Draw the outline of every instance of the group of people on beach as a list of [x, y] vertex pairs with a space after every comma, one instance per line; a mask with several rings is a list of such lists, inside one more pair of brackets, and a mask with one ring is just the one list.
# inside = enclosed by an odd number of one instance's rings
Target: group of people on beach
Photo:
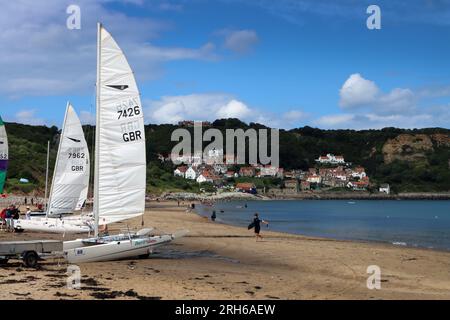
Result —
[[20, 210], [13, 204], [8, 207], [3, 209], [0, 214], [0, 216], [1, 228], [3, 229], [5, 225], [7, 233], [8, 232], [13, 232], [15, 231], [14, 226], [14, 220], [16, 220], [20, 218]]
[[[0, 213], [0, 230], [4, 230], [8, 232], [15, 232], [16, 230], [14, 221], [20, 219], [20, 211], [19, 207], [13, 204], [12, 204], [6, 208], [2, 209]], [[29, 220], [30, 218], [31, 220], [31, 210], [29, 206], [26, 207], [25, 219]]]

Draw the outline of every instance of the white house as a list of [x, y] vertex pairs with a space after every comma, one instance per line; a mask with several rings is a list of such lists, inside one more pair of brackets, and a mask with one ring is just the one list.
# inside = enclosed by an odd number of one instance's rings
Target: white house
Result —
[[317, 159], [315, 161], [322, 164], [326, 163], [329, 164], [345, 164], [345, 160], [343, 156], [340, 155], [336, 156], [332, 154], [328, 154], [325, 156], [321, 156]]
[[320, 184], [322, 180], [322, 177], [316, 174], [312, 174], [307, 177], [307, 181], [310, 183], [316, 183]]
[[177, 176], [185, 178], [185, 174], [188, 168], [186, 167], [188, 166], [181, 166], [177, 167], [174, 171], [174, 176]]
[[260, 176], [268, 176], [275, 177], [278, 173], [278, 167], [267, 165], [269, 166], [262, 166], [258, 169], [260, 169]]
[[380, 184], [379, 191], [379, 192], [383, 193], [383, 192], [387, 194], [390, 194], [390, 185], [388, 184], [382, 184], [381, 186]]
[[352, 171], [351, 175], [352, 177], [362, 179], [366, 177], [365, 169], [362, 167], [357, 167]]
[[214, 175], [210, 172], [208, 170], [204, 170], [197, 178], [196, 180], [198, 183], [211, 182], [211, 183], [214, 182]]
[[189, 167], [186, 171], [185, 174], [185, 178], [188, 179], [195, 180], [197, 177], [197, 172], [193, 167]]

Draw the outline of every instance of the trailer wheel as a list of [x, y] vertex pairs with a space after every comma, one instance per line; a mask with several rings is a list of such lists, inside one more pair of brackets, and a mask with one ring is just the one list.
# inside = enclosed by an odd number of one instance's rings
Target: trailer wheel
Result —
[[26, 251], [23, 255], [23, 261], [26, 267], [33, 268], [34, 268], [37, 266], [39, 257], [35, 251]]
[[0, 258], [0, 265], [4, 265], [7, 264], [8, 260], [7, 258]]

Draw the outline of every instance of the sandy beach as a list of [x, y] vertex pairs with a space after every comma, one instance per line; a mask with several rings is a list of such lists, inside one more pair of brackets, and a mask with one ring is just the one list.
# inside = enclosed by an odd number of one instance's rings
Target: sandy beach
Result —
[[[313, 238], [266, 231], [263, 227], [264, 241], [256, 242], [251, 231], [241, 228], [211, 222], [193, 213], [187, 213], [184, 207], [177, 207], [177, 202], [160, 202], [149, 205], [144, 217], [145, 227], [155, 227], [155, 232], [174, 232], [180, 229], [189, 229], [188, 235], [163, 248], [147, 259], [138, 259], [80, 265], [82, 279], [80, 290], [66, 288], [66, 263], [62, 259], [43, 262], [37, 270], [24, 268], [20, 261], [11, 260], [7, 265], [0, 268], [0, 299], [450, 299], [450, 253], [372, 243], [364, 243]], [[32, 239], [61, 239], [61, 235], [30, 233], [10, 233], [0, 232], [0, 241]], [[378, 265], [381, 269], [381, 290], [369, 290], [365, 284], [369, 276], [366, 272], [368, 265]], [[130, 228], [137, 229], [141, 227], [141, 218], [129, 222]], [[123, 223], [110, 226], [111, 233], [127, 227]]]

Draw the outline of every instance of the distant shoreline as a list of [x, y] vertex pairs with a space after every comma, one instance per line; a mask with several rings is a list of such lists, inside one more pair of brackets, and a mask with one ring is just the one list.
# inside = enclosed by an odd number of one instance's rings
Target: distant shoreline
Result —
[[165, 193], [159, 197], [166, 200], [185, 201], [249, 201], [262, 200], [266, 201], [275, 200], [450, 200], [450, 193], [403, 193], [386, 195], [388, 194], [374, 194], [358, 192], [334, 193], [323, 192], [276, 195], [254, 195], [245, 193], [229, 192], [224, 193], [212, 194], [180, 193]]
[[277, 200], [450, 200], [450, 193], [408, 193], [392, 194], [388, 195], [386, 194], [354, 193], [315, 193], [311, 194], [300, 194], [281, 196], [277, 196], [270, 199]]

